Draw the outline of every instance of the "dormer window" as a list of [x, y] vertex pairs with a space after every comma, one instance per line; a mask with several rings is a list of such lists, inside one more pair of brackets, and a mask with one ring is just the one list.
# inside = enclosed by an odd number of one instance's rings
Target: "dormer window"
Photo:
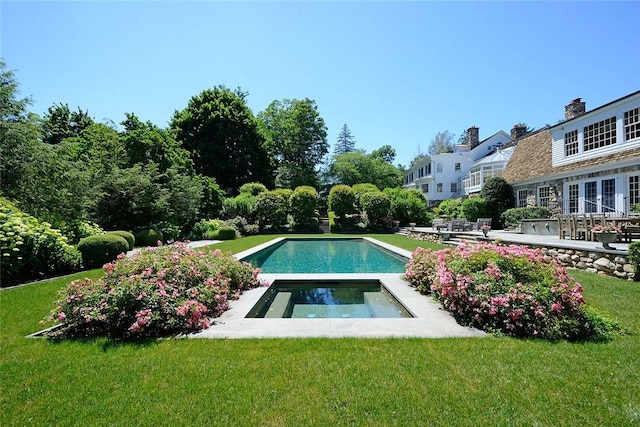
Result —
[[583, 150], [584, 152], [595, 149], [614, 144], [616, 143], [616, 116], [601, 121], [588, 126], [585, 126], [583, 130]]
[[624, 120], [625, 138], [625, 142], [636, 138], [640, 138], [640, 108], [636, 108], [631, 110], [624, 113]]
[[565, 152], [565, 156], [568, 156], [578, 154], [578, 147], [579, 149], [578, 140], [578, 132], [579, 131], [575, 130], [570, 132], [565, 133], [564, 138]]

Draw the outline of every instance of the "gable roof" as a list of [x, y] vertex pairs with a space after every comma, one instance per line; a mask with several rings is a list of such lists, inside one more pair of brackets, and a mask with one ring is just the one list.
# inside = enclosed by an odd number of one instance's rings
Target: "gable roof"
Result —
[[592, 110], [586, 111], [585, 113], [573, 118], [558, 123], [550, 127], [549, 129], [553, 129], [557, 127], [563, 126], [569, 122], [579, 119], [605, 108], [611, 105], [619, 102], [627, 98], [632, 97], [638, 94], [640, 94], [640, 90], [629, 94], [605, 104], [598, 107]]

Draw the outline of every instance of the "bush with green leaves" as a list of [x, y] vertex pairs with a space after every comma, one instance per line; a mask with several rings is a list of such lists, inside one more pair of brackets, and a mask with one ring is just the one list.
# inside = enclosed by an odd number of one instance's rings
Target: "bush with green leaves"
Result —
[[261, 192], [257, 197], [256, 206], [256, 211], [259, 227], [261, 231], [276, 231], [287, 222], [288, 198], [281, 194], [275, 191]]
[[159, 242], [163, 242], [163, 235], [161, 231], [154, 229], [143, 229], [135, 233], [135, 241], [137, 245], [141, 247], [150, 246], [157, 246]]
[[223, 222], [223, 226], [229, 226], [234, 228], [240, 236], [248, 236], [255, 235], [259, 233], [259, 229], [258, 225], [249, 223], [245, 218], [239, 216], [226, 220]]
[[515, 226], [525, 219], [544, 219], [551, 218], [551, 211], [546, 207], [541, 207], [533, 206], [531, 207], [522, 207], [509, 209], [502, 213], [503, 225], [510, 227]]
[[195, 240], [200, 240], [204, 239], [207, 240], [216, 239], [218, 231], [222, 225], [224, 221], [217, 219], [211, 219], [207, 220], [202, 220], [195, 224], [190, 234], [190, 239]]
[[475, 222], [479, 218], [486, 217], [487, 214], [486, 209], [486, 202], [483, 198], [479, 197], [471, 197], [466, 199], [462, 203], [461, 208], [463, 216], [470, 222]]
[[4, 285], [16, 279], [26, 279], [55, 274], [71, 272], [79, 269], [81, 265], [81, 257], [79, 252], [72, 246], [68, 244], [66, 239], [59, 230], [52, 228], [49, 223], [41, 222], [36, 218], [23, 212], [5, 198], [0, 198], [0, 262], [1, 278]]
[[121, 230], [117, 230], [113, 231], [110, 231], [106, 234], [112, 234], [117, 235], [124, 238], [127, 242], [129, 247], [128, 246], [128, 250], [133, 250], [135, 246], [135, 236], [131, 233], [127, 231]]
[[117, 234], [107, 233], [107, 234], [91, 236], [81, 240], [78, 245], [78, 249], [82, 255], [82, 261], [85, 268], [90, 269], [102, 267], [103, 265], [116, 259], [118, 255], [129, 251], [129, 244], [125, 238]]
[[424, 224], [429, 224], [431, 220], [431, 215], [429, 211], [427, 200], [421, 191], [413, 189], [388, 188], [383, 191], [391, 198], [391, 213], [394, 219], [400, 222], [401, 225], [408, 225], [409, 223]]
[[268, 191], [267, 187], [264, 184], [255, 182], [247, 183], [242, 185], [239, 189], [239, 194], [248, 194], [253, 196], [257, 196], [260, 194]]
[[361, 198], [362, 195], [369, 192], [376, 192], [381, 190], [377, 186], [371, 183], [358, 183], [351, 186], [355, 196], [356, 211], [362, 211]]
[[367, 192], [362, 195], [360, 199], [363, 211], [366, 218], [367, 224], [370, 228], [381, 229], [389, 229], [392, 225], [392, 220], [390, 215], [391, 207], [391, 201], [387, 194], [380, 191], [375, 192]]
[[61, 232], [68, 238], [69, 243], [76, 244], [83, 238], [95, 235], [103, 234], [106, 232], [98, 224], [91, 222], [87, 221], [75, 220], [77, 221], [66, 222], [62, 228], [61, 227]]
[[515, 203], [515, 199], [512, 186], [503, 178], [494, 176], [486, 180], [484, 185], [480, 193], [480, 197], [484, 198], [486, 203], [487, 217], [492, 217], [492, 227], [496, 229], [501, 229], [503, 225], [502, 220], [502, 213], [509, 209], [513, 208]]
[[45, 321], [58, 322], [62, 325], [51, 334], [56, 337], [89, 337], [102, 336], [115, 338], [134, 339], [142, 337], [159, 337], [177, 333], [195, 331], [209, 327], [212, 317], [217, 317], [228, 308], [228, 299], [237, 299], [244, 290], [259, 287], [258, 272], [250, 264], [237, 261], [231, 253], [223, 253], [219, 250], [203, 252], [192, 249], [181, 243], [144, 249], [130, 257], [120, 257], [117, 261], [104, 265], [105, 275], [97, 280], [86, 279], [75, 280], [62, 290], [53, 310]]
[[356, 212], [355, 205], [355, 194], [352, 188], [346, 185], [335, 185], [330, 189], [328, 201], [328, 209], [334, 212], [337, 217], [342, 218], [348, 214], [352, 214]]
[[633, 242], [629, 244], [628, 250], [629, 256], [629, 260], [635, 271], [635, 280], [640, 279], [640, 242]]
[[445, 200], [440, 203], [437, 208], [434, 208], [437, 214], [443, 217], [451, 219], [459, 218], [463, 218], [462, 205], [462, 201], [459, 199], [448, 199], [450, 200]]
[[234, 198], [228, 198], [223, 201], [223, 218], [228, 219], [239, 216], [245, 218], [251, 222], [257, 221], [256, 212], [257, 197], [247, 193], [242, 193]]
[[231, 226], [223, 226], [217, 231], [216, 235], [216, 239], [223, 240], [231, 240], [235, 239], [237, 235], [237, 231], [235, 227]]
[[532, 249], [518, 245], [502, 246], [482, 243], [437, 251], [419, 248], [414, 252], [406, 270], [405, 279], [422, 292], [430, 292], [464, 325], [478, 328], [488, 332], [526, 338], [581, 340], [599, 337], [611, 332], [618, 326], [585, 307], [581, 287], [555, 259], [546, 257], [541, 249]]
[[318, 202], [318, 194], [314, 187], [308, 186], [299, 186], [294, 191], [290, 198], [290, 208], [292, 219], [292, 225], [294, 229], [301, 230], [317, 231], [319, 225], [317, 208]]

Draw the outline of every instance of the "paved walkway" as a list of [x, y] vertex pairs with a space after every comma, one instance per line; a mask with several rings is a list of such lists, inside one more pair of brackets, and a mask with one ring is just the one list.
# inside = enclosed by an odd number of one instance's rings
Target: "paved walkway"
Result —
[[[187, 247], [188, 246], [192, 248], [202, 247], [212, 245], [221, 242], [220, 240], [201, 240], [197, 241], [191, 241], [187, 243]], [[135, 248], [132, 250], [127, 252], [127, 256], [130, 256], [138, 252], [144, 248]]]

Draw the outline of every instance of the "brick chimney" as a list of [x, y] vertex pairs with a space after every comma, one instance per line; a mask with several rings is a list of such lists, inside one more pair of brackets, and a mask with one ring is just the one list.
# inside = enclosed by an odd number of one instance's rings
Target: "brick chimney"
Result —
[[570, 120], [585, 114], [586, 110], [586, 103], [581, 101], [581, 98], [577, 98], [572, 101], [569, 105], [565, 106], [565, 120]]
[[468, 127], [467, 134], [468, 142], [467, 142], [471, 150], [479, 145], [479, 128], [474, 126], [473, 126], [469, 128]]
[[517, 139], [527, 133], [527, 127], [525, 124], [519, 123], [514, 125], [510, 132], [510, 135], [513, 140]]

